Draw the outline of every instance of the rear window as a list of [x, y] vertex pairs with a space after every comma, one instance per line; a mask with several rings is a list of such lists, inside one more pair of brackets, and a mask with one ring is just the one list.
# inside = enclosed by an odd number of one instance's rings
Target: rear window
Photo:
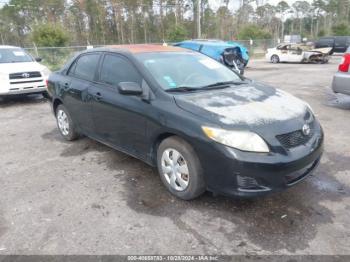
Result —
[[335, 43], [336, 45], [345, 46], [347, 43], [347, 37], [336, 37], [335, 39]]
[[320, 39], [317, 43], [318, 45], [325, 46], [333, 46], [334, 42], [334, 40], [332, 39]]

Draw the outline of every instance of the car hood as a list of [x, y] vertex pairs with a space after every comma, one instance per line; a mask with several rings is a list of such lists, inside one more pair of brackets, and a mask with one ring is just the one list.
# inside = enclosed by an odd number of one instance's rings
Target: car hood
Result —
[[36, 62], [23, 62], [19, 63], [0, 63], [0, 72], [3, 73], [8, 74], [13, 73], [24, 72], [37, 71], [41, 71], [45, 69], [46, 67]]
[[182, 109], [204, 118], [208, 121], [221, 126], [265, 126], [271, 124], [284, 122], [293, 119], [303, 119], [308, 109], [308, 105], [304, 102], [293, 96], [285, 92], [272, 87], [256, 83], [244, 85], [235, 86], [219, 90], [204, 91], [174, 96], [177, 104]]

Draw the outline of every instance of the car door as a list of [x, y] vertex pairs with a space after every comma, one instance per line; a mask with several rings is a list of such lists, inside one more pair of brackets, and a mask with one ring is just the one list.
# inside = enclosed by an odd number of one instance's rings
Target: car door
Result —
[[118, 84], [121, 82], [135, 82], [141, 85], [142, 81], [142, 77], [136, 69], [128, 59], [121, 55], [110, 53], [106, 53], [101, 63], [98, 83], [91, 86], [89, 92], [94, 98], [92, 103], [93, 119], [95, 127], [95, 132], [99, 139], [132, 154], [142, 158], [146, 156], [147, 149], [146, 126], [146, 115], [150, 105], [142, 100], [140, 96], [123, 95], [118, 92]]
[[70, 68], [68, 72], [68, 77], [66, 82], [63, 87], [65, 91], [64, 98], [64, 104], [74, 120], [83, 133], [88, 135], [93, 132], [94, 129], [92, 117], [92, 107], [91, 98], [88, 91], [90, 86], [94, 80], [96, 75], [96, 72], [101, 55], [100, 53], [88, 53], [82, 55], [77, 58]]
[[304, 54], [302, 49], [296, 46], [290, 45], [288, 51], [288, 61], [291, 62], [301, 62], [303, 60]]
[[345, 52], [347, 48], [347, 37], [335, 37], [334, 42], [334, 52]]
[[284, 45], [286, 46], [282, 46], [278, 48], [279, 53], [278, 55], [281, 62], [285, 62], [289, 61], [289, 59], [288, 50], [290, 49], [290, 45]]

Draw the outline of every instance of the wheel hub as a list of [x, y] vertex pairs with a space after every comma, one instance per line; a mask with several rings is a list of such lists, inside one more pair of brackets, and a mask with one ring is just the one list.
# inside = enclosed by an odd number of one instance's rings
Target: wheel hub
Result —
[[67, 114], [62, 110], [59, 110], [57, 113], [57, 120], [58, 126], [62, 134], [66, 136], [67, 135], [69, 134], [69, 123]]
[[181, 154], [181, 153], [174, 149], [168, 149], [163, 152], [162, 157], [162, 172], [165, 179], [172, 188], [177, 191], [183, 191], [187, 188], [189, 181], [189, 174], [187, 162]]

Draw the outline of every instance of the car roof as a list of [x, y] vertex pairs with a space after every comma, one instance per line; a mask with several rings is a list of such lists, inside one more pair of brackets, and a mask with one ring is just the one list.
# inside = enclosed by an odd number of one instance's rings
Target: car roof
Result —
[[106, 46], [106, 48], [113, 51], [113, 50], [117, 51], [118, 50], [123, 51], [127, 51], [134, 54], [139, 53], [148, 53], [157, 52], [155, 53], [162, 52], [190, 52], [190, 50], [181, 48], [179, 47], [172, 46], [168, 46], [157, 44], [131, 44], [129, 45], [114, 45]]

